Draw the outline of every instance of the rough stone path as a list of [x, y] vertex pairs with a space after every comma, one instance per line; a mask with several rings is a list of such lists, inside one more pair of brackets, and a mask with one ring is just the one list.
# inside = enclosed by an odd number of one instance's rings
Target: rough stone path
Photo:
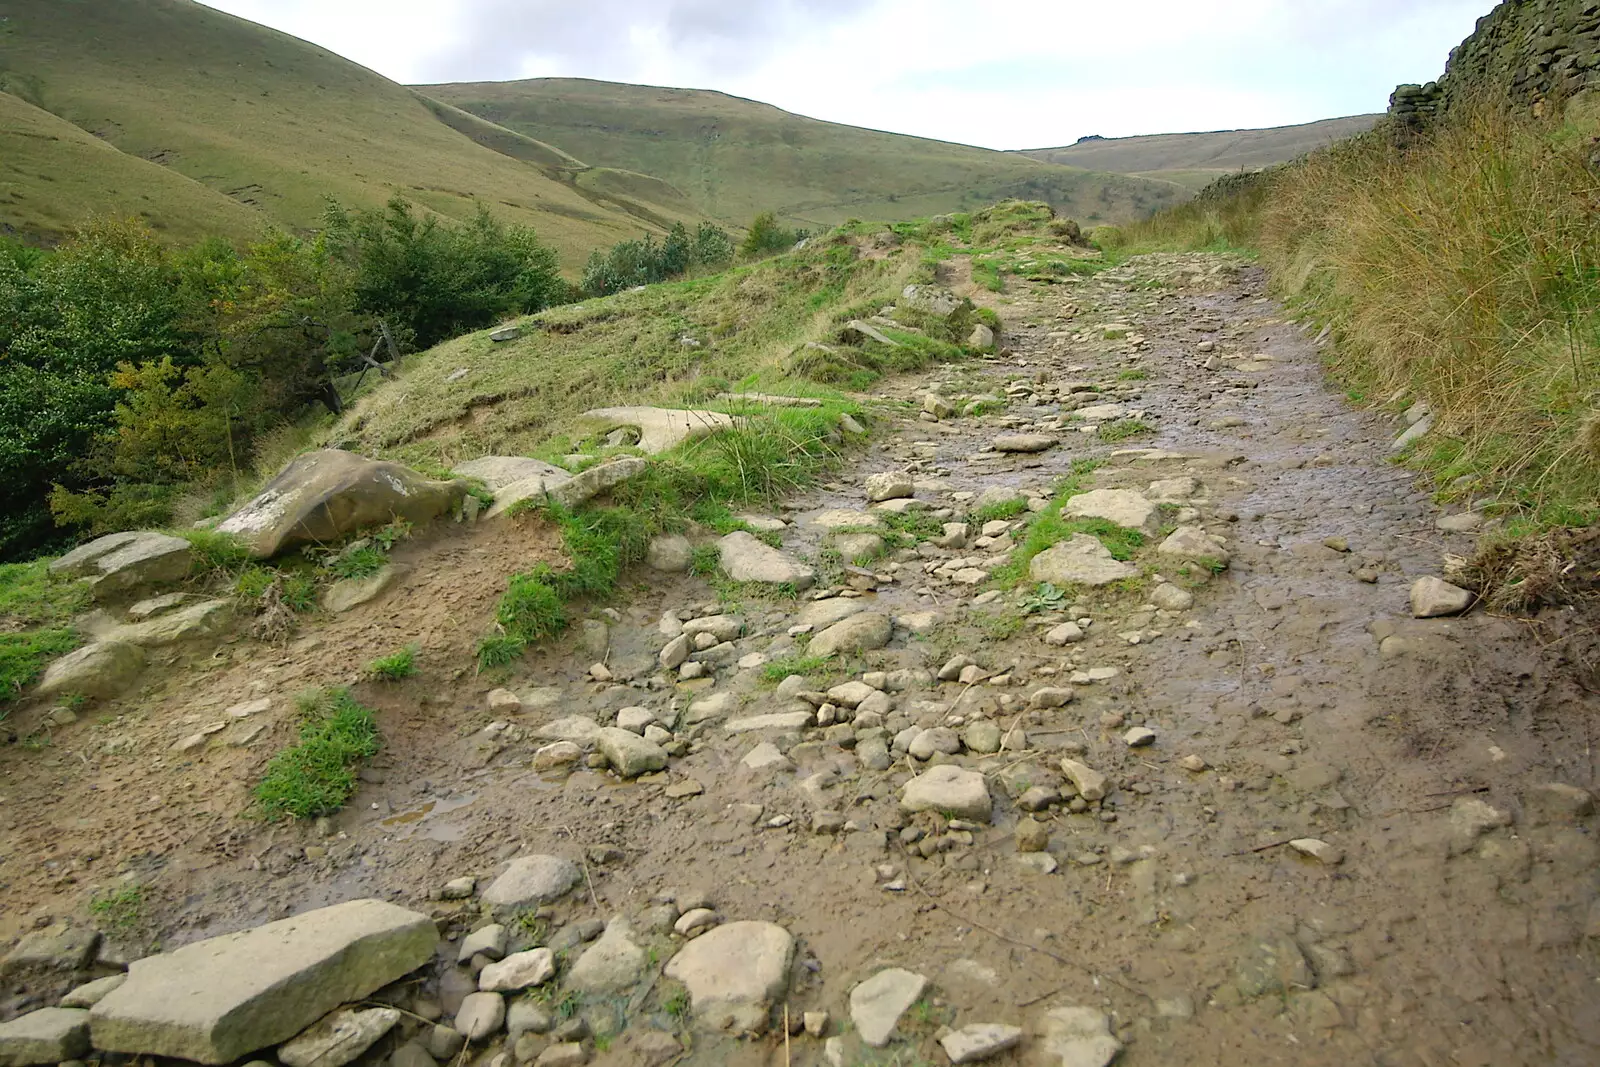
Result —
[[[814, 569], [816, 585], [793, 602], [664, 572], [530, 661], [504, 694], [463, 683], [438, 701], [434, 744], [392, 744], [349, 809], [317, 832], [260, 838], [243, 857], [203, 870], [172, 928], [179, 941], [362, 895], [468, 915], [477, 904], [439, 902], [444, 886], [468, 876], [484, 887], [516, 856], [553, 853], [582, 863], [537, 925], [569, 951], [621, 916], [589, 953], [612, 969], [597, 989], [628, 989], [694, 931], [742, 921], [795, 956], [787, 997], [795, 1041], [699, 1039], [688, 1062], [906, 1063], [980, 1057], [1051, 1064], [1258, 1063], [1423, 1065], [1589, 1063], [1600, 1057], [1599, 916], [1589, 733], [1594, 707], [1529, 623], [1483, 616], [1413, 620], [1407, 596], [1413, 579], [1440, 573], [1442, 553], [1471, 548], [1389, 456], [1400, 425], [1352, 409], [1324, 380], [1317, 343], [1287, 321], [1250, 265], [1201, 254], [1146, 257], [1091, 278], [976, 297], [1003, 316], [1002, 355], [888, 384], [870, 452], [781, 513], [782, 553]], [[989, 589], [1064, 476], [1098, 459], [1082, 487], [1102, 492], [1088, 508], [1146, 528], [1128, 578], [1063, 596]], [[855, 570], [886, 510], [927, 508], [939, 529]], [[477, 987], [452, 950], [409, 1008], [455, 1016]], [[589, 1027], [648, 1026], [637, 995], [589, 998]], [[774, 662], [816, 653], [824, 631], [839, 653], [799, 681], [763, 677]], [[1136, 422], [1152, 430], [1111, 444], [1084, 427]], [[1013, 500], [1026, 511], [986, 524], [968, 512]], [[701, 934], [700, 972], [731, 966]], [[660, 1062], [626, 1044], [601, 1054], [619, 1062]], [[507, 1043], [515, 1061], [569, 1045]], [[1161, 554], [1176, 530], [1191, 547]]]

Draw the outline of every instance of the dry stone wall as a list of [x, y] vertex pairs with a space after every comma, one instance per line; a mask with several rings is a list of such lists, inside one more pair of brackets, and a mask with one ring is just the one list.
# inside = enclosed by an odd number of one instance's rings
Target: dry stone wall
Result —
[[1417, 129], [1470, 98], [1481, 96], [1498, 97], [1539, 109], [1547, 100], [1566, 98], [1586, 88], [1600, 88], [1600, 0], [1505, 0], [1478, 22], [1475, 32], [1452, 52], [1444, 76], [1428, 85], [1400, 85], [1391, 98], [1390, 113], [1402, 126]]

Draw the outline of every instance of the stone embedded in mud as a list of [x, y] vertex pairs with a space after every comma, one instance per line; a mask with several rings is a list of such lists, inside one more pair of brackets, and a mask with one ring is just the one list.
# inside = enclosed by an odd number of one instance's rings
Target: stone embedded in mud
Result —
[[1452, 803], [1449, 816], [1452, 852], [1458, 853], [1470, 850], [1480, 837], [1495, 829], [1511, 826], [1513, 819], [1509, 812], [1502, 811], [1475, 797], [1459, 797]]
[[126, 595], [155, 586], [180, 581], [188, 576], [192, 560], [192, 547], [185, 539], [151, 531], [132, 531], [104, 536], [79, 547], [54, 560], [47, 568], [51, 574], [60, 577], [83, 577], [91, 580], [94, 599], [101, 600]]
[[1025, 505], [1028, 499], [1020, 490], [1007, 486], [990, 486], [982, 491], [970, 504], [970, 509], [975, 512], [988, 509], [1014, 507], [1020, 504]]
[[1170, 479], [1155, 480], [1148, 486], [1145, 494], [1147, 498], [1156, 503], [1178, 503], [1187, 501], [1198, 492], [1199, 485], [1193, 477], [1184, 476]]
[[1325, 865], [1334, 866], [1341, 864], [1344, 858], [1342, 851], [1322, 840], [1313, 838], [1292, 839], [1289, 844], [1296, 852], [1314, 859]]
[[1162, 583], [1151, 593], [1151, 602], [1159, 609], [1171, 612], [1179, 612], [1187, 610], [1194, 605], [1194, 597], [1190, 592], [1170, 583]]
[[887, 968], [855, 986], [850, 993], [851, 1018], [862, 1041], [873, 1047], [882, 1048], [893, 1038], [898, 1020], [922, 996], [929, 982], [924, 976], [899, 968]]
[[1076, 533], [1068, 540], [1057, 544], [1037, 555], [1030, 561], [1029, 574], [1034, 582], [1047, 582], [1059, 586], [1074, 584], [1096, 587], [1135, 576], [1139, 573], [1136, 567], [1116, 560], [1105, 546], [1090, 534]]
[[56, 975], [86, 969], [93, 960], [101, 941], [100, 933], [87, 927], [57, 923], [24, 933], [17, 944], [0, 962], [0, 980], [17, 981], [36, 976]]
[[1523, 798], [1523, 807], [1530, 823], [1535, 826], [1555, 823], [1576, 822], [1592, 814], [1594, 810], [1593, 796], [1582, 788], [1559, 782], [1548, 782], [1536, 785], [1528, 789]]
[[1040, 1045], [1047, 1062], [1053, 1060], [1061, 1067], [1107, 1067], [1124, 1047], [1112, 1033], [1109, 1017], [1095, 1008], [1070, 1006], [1051, 1009], [1046, 1013], [1040, 1027]]
[[807, 604], [799, 612], [795, 619], [796, 625], [810, 626], [819, 632], [843, 620], [866, 610], [867, 605], [857, 598], [831, 597], [826, 599]]
[[606, 926], [604, 933], [578, 959], [565, 979], [565, 986], [587, 994], [605, 996], [626, 993], [638, 983], [647, 961], [646, 952], [632, 941], [630, 925], [621, 917], [614, 917]]
[[724, 725], [725, 732], [735, 734], [765, 730], [793, 730], [800, 729], [814, 722], [814, 714], [809, 711], [797, 711], [793, 712], [772, 713], [729, 720]]
[[37, 688], [37, 693], [42, 696], [73, 694], [92, 699], [110, 699], [120, 695], [131, 686], [142, 670], [145, 662], [143, 649], [131, 644], [114, 641], [96, 642], [70, 653], [51, 664]]
[[970, 1024], [947, 1034], [938, 1040], [954, 1066], [984, 1060], [1016, 1046], [1022, 1041], [1023, 1029], [1012, 1025], [992, 1024]]
[[89, 1013], [94, 1046], [103, 1051], [174, 1057], [209, 1064], [227, 1064], [248, 1053], [286, 1040], [341, 1005], [359, 1000], [431, 960], [439, 933], [429, 917], [377, 900], [359, 900], [317, 910], [237, 933], [202, 941], [132, 963], [127, 982], [100, 1001]]
[[749, 532], [737, 531], [726, 535], [718, 541], [721, 570], [734, 581], [791, 586], [797, 590], [809, 589], [815, 582], [815, 572], [809, 567], [760, 541]]
[[994, 449], [1002, 453], [1020, 453], [1024, 454], [1045, 452], [1059, 443], [1059, 438], [1046, 434], [1008, 434], [997, 436], [992, 442]]
[[930, 392], [924, 395], [922, 405], [923, 412], [937, 419], [945, 419], [955, 416], [956, 408], [946, 399]]
[[646, 560], [647, 566], [654, 570], [665, 573], [681, 573], [689, 570], [692, 560], [693, 548], [687, 537], [677, 534], [660, 536], [652, 539], [647, 547]]
[[909, 745], [907, 751], [912, 758], [923, 761], [930, 760], [935, 754], [956, 755], [961, 751], [961, 739], [954, 729], [947, 727], [936, 727], [920, 731]]
[[597, 740], [601, 728], [595, 720], [581, 716], [568, 716], [545, 724], [535, 729], [535, 734], [542, 739], [572, 742], [585, 745], [593, 744]]
[[1070, 759], [1063, 759], [1060, 764], [1063, 772], [1073, 784], [1085, 801], [1095, 801], [1103, 799], [1108, 789], [1108, 779], [1106, 775], [1078, 761]]
[[86, 1056], [90, 1050], [88, 1011], [77, 1009], [52, 1007], [36, 1010], [0, 1024], [0, 1067], [28, 1067], [32, 1065], [55, 1064]]
[[914, 480], [909, 473], [901, 471], [872, 474], [866, 477], [864, 484], [868, 501], [873, 503], [915, 496]]
[[509, 941], [509, 929], [501, 923], [490, 924], [470, 933], [463, 938], [457, 952], [457, 962], [464, 964], [468, 962], [475, 956], [481, 954], [492, 960], [499, 960], [504, 956]]
[[1296, 941], [1286, 934], [1272, 932], [1249, 940], [1244, 947], [1236, 971], [1236, 985], [1241, 995], [1248, 999], [1270, 995], [1283, 995], [1295, 991], [1312, 989], [1315, 984], [1315, 976]]
[[606, 758], [612, 767], [622, 778], [633, 778], [642, 774], [663, 769], [667, 764], [667, 754], [659, 746], [628, 730], [617, 727], [607, 727], [600, 730], [596, 743], [598, 749]]
[[391, 587], [396, 580], [404, 575], [409, 570], [405, 566], [391, 563], [384, 566], [376, 573], [366, 577], [341, 579], [332, 584], [322, 596], [322, 606], [324, 610], [335, 614], [342, 613], [377, 599]]
[[1194, 526], [1181, 526], [1162, 542], [1156, 549], [1158, 554], [1175, 557], [1194, 562], [1209, 560], [1224, 564], [1231, 558], [1223, 539]]
[[1153, 537], [1160, 529], [1160, 514], [1158, 506], [1141, 494], [1130, 490], [1112, 489], [1101, 489], [1072, 496], [1062, 508], [1063, 515], [1072, 518], [1092, 518], [1108, 521], [1118, 526], [1139, 531]]
[[504, 999], [500, 993], [480, 991], [466, 995], [455, 1017], [455, 1029], [469, 1042], [482, 1042], [495, 1035], [504, 1023], [506, 1011]]
[[785, 770], [793, 769], [794, 765], [772, 742], [762, 742], [749, 751], [741, 760], [741, 765], [750, 770], [761, 771], [770, 769]]
[[1473, 593], [1432, 576], [1426, 576], [1416, 580], [1410, 588], [1410, 605], [1413, 616], [1417, 618], [1434, 618], [1460, 614], [1468, 609], [1476, 597]]
[[615, 428], [636, 427], [640, 433], [638, 447], [647, 454], [658, 454], [691, 440], [742, 426], [745, 419], [719, 412], [638, 406], [592, 409], [578, 416], [580, 427], [590, 432], [602, 433]]
[[393, 1028], [400, 1018], [400, 1011], [390, 1006], [359, 1011], [343, 1009], [330, 1014], [280, 1047], [277, 1052], [278, 1059], [288, 1067], [342, 1067], [359, 1056]]
[[547, 855], [532, 855], [512, 860], [505, 871], [482, 893], [482, 901], [497, 911], [514, 912], [524, 908], [550, 903], [564, 896], [579, 884], [582, 876], [575, 864], [563, 858]]
[[1081, 642], [1085, 636], [1080, 626], [1073, 622], [1065, 622], [1047, 631], [1044, 637], [1044, 642], [1048, 645], [1060, 647]]
[[902, 791], [901, 806], [908, 812], [936, 811], [987, 823], [991, 817], [992, 802], [982, 773], [950, 764], [931, 767], [906, 783]]
[[683, 725], [690, 726], [722, 717], [738, 709], [739, 703], [737, 696], [730, 692], [718, 692], [694, 701], [689, 706], [685, 714]]
[[872, 533], [835, 533], [829, 536], [832, 544], [842, 560], [863, 563], [876, 559], [884, 554], [886, 543], [880, 535]]
[[370, 459], [342, 450], [324, 450], [304, 454], [291, 461], [264, 491], [217, 527], [219, 532], [234, 534], [245, 542], [253, 556], [263, 560], [302, 543], [332, 543], [363, 527], [381, 525], [400, 518], [421, 525], [453, 510], [468, 491], [465, 480], [442, 482], [431, 480], [400, 464]]
[[549, 480], [551, 485], [558, 484], [573, 477], [569, 471], [544, 461], [524, 457], [486, 456], [457, 465], [452, 472], [456, 475], [481, 481], [490, 490], [496, 494], [514, 484], [537, 478]]
[[745, 921], [724, 924], [687, 943], [667, 964], [664, 975], [682, 983], [688, 991], [697, 1021], [710, 1029], [758, 1033], [766, 1031], [773, 1003], [786, 993], [795, 947], [793, 938], [785, 929], [772, 923]]
[[479, 974], [479, 990], [483, 992], [513, 992], [543, 984], [555, 975], [555, 963], [553, 951], [546, 946], [526, 951], [515, 953], [498, 962], [485, 966]]
[[893, 632], [892, 620], [886, 615], [874, 612], [863, 612], [848, 617], [817, 634], [806, 648], [808, 656], [827, 657], [843, 652], [848, 653], [881, 649], [888, 644]]
[[1127, 415], [1128, 411], [1127, 406], [1117, 403], [1087, 406], [1077, 409], [1073, 414], [1087, 423], [1096, 423], [1121, 419]]
[[711, 635], [719, 642], [727, 642], [736, 640], [743, 634], [745, 627], [745, 620], [743, 616], [723, 614], [719, 614], [690, 620], [683, 624], [683, 633], [692, 637], [697, 634], [704, 633]]

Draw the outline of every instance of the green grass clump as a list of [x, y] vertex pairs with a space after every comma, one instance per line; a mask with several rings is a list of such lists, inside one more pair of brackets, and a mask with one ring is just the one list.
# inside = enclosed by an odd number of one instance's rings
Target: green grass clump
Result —
[[253, 792], [255, 813], [265, 820], [304, 819], [338, 812], [356, 788], [355, 766], [378, 751], [380, 742], [373, 711], [355, 701], [345, 689], [310, 692], [299, 701], [302, 720], [298, 743], [274, 756]]
[[691, 553], [690, 573], [700, 577], [709, 577], [715, 574], [720, 563], [720, 550], [716, 545], [712, 544], [693, 546]]
[[1098, 437], [1105, 442], [1113, 443], [1137, 436], [1156, 433], [1155, 427], [1141, 420], [1133, 419], [1123, 419], [1099, 425]]
[[377, 679], [394, 682], [403, 680], [416, 674], [418, 670], [416, 663], [417, 650], [415, 646], [407, 646], [387, 656], [376, 659], [368, 665], [368, 673]]
[[389, 560], [383, 550], [375, 545], [368, 545], [341, 554], [328, 564], [328, 570], [336, 579], [350, 579], [357, 580], [370, 577], [380, 572]]
[[249, 562], [251, 557], [249, 547], [232, 534], [207, 529], [190, 529], [177, 532], [178, 536], [189, 542], [192, 554], [191, 573], [198, 577], [236, 573]]
[[40, 676], [49, 661], [75, 649], [82, 642], [77, 633], [69, 628], [47, 628], [17, 633], [0, 634], [0, 705], [11, 700]]
[[1141, 368], [1131, 368], [1122, 371], [1117, 376], [1117, 380], [1122, 381], [1141, 381], [1149, 379], [1149, 372]]
[[981, 523], [997, 520], [1007, 520], [1027, 512], [1028, 506], [1026, 500], [1014, 500], [985, 506], [971, 512], [971, 519], [976, 522]]
[[24, 564], [0, 564], [0, 706], [11, 700], [41, 675], [48, 661], [75, 649], [82, 641], [69, 624], [73, 616], [87, 607], [90, 600], [89, 587], [81, 581], [54, 579], [48, 572], [49, 560], [43, 559]]
[[116, 934], [125, 934], [137, 927], [142, 916], [144, 897], [143, 887], [130, 883], [116, 889], [98, 891], [93, 894], [88, 906], [97, 923], [103, 930]]

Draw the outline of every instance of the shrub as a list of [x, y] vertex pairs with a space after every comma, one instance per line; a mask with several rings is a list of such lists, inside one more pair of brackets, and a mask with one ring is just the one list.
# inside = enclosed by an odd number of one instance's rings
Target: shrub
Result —
[[709, 223], [702, 223], [692, 236], [682, 222], [675, 224], [665, 239], [659, 243], [651, 236], [621, 242], [604, 252], [597, 250], [590, 255], [580, 288], [590, 296], [603, 296], [636, 286], [652, 284], [680, 277], [695, 269], [721, 267], [732, 260], [734, 252], [732, 242], [726, 232]]
[[796, 244], [808, 236], [808, 231], [783, 227], [775, 213], [768, 211], [760, 214], [753, 220], [740, 247], [740, 256], [751, 259], [789, 250]]

